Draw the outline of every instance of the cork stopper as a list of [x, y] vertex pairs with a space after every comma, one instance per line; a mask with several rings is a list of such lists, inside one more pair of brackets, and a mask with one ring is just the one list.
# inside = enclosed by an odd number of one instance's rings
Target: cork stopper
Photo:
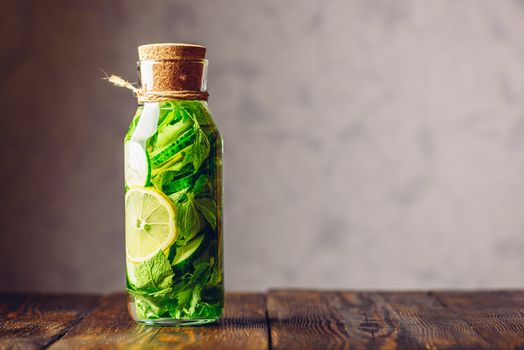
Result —
[[178, 43], [158, 43], [156, 44], [151, 44], [143, 45], [138, 47], [139, 57], [140, 60], [169, 60], [173, 59], [196, 60], [201, 60], [205, 59], [206, 48], [202, 46], [198, 45]]
[[205, 60], [206, 48], [198, 45], [174, 43], [161, 43], [144, 45], [138, 47], [139, 59], [139, 67], [142, 87], [145, 92], [186, 91], [205, 91], [206, 87], [205, 85], [207, 60]]

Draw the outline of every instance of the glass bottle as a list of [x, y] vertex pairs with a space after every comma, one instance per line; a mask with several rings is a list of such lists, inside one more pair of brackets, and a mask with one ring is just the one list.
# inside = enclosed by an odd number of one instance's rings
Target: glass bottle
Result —
[[179, 325], [202, 324], [216, 321], [222, 315], [224, 298], [222, 248], [222, 139], [207, 106], [205, 47], [185, 44], [152, 44], [140, 46], [138, 67], [142, 87], [138, 94], [139, 106], [124, 139], [125, 176], [125, 225], [128, 308], [133, 319], [141, 323], [164, 325]]

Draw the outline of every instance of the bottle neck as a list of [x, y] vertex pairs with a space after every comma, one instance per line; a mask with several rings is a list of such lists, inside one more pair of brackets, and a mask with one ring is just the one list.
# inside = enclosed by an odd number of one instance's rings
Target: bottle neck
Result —
[[138, 67], [140, 83], [144, 92], [152, 92], [159, 93], [171, 91], [206, 92], [207, 60], [170, 59], [172, 60], [144, 60], [138, 61]]

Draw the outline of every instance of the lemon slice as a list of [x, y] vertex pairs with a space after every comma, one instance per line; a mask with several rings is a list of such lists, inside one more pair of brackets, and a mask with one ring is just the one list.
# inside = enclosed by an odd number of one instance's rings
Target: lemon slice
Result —
[[125, 198], [125, 220], [126, 242], [126, 255], [130, 262], [143, 262], [151, 258], [160, 250], [164, 251], [170, 247], [176, 239], [175, 218], [175, 214], [174, 207], [169, 198], [163, 194], [153, 189], [138, 187], [132, 187], [128, 189]]

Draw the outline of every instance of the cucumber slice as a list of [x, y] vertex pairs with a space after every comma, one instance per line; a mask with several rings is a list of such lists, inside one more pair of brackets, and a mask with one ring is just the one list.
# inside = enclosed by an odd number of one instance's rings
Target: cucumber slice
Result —
[[157, 127], [160, 111], [159, 102], [146, 102], [142, 111], [140, 117], [133, 133], [131, 137], [131, 140], [139, 143], [144, 144], [149, 138], [155, 134]]
[[185, 132], [177, 139], [174, 142], [158, 153], [152, 155], [152, 163], [155, 168], [164, 163], [168, 161], [172, 157], [179, 152], [193, 143], [196, 135], [196, 131], [192, 128]]
[[176, 248], [176, 254], [173, 260], [172, 264], [173, 266], [178, 264], [184, 261], [192, 255], [200, 246], [204, 238], [205, 235], [206, 234], [202, 233], [187, 243], [186, 245], [179, 247]]
[[168, 195], [183, 190], [188, 190], [194, 185], [195, 179], [198, 174], [191, 174], [172, 181], [163, 188], [164, 193]]
[[124, 145], [125, 171], [125, 182], [128, 187], [135, 186], [146, 186], [149, 180], [150, 172], [150, 165], [146, 150], [140, 143], [133, 141], [127, 141]]

